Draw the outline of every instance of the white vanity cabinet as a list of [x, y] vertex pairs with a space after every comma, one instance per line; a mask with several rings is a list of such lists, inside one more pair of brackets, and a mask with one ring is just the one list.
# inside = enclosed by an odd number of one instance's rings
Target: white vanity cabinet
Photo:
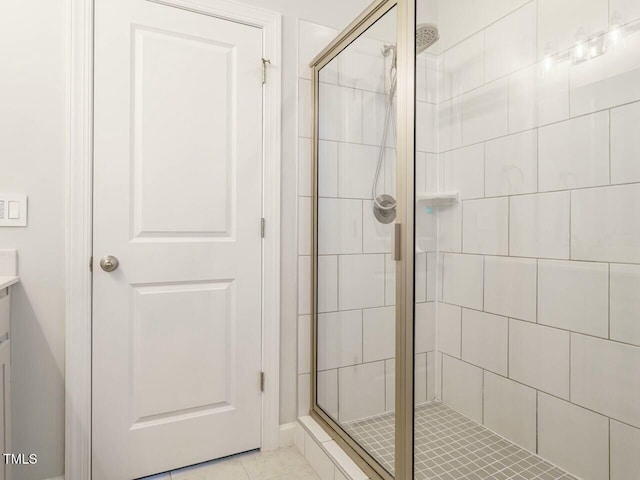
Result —
[[[18, 256], [16, 250], [0, 250], [0, 453], [12, 453], [11, 434], [11, 369], [10, 365], [11, 335], [11, 318], [10, 320], [12, 290], [19, 281], [17, 274]], [[0, 480], [11, 480], [11, 463], [6, 463], [4, 455], [0, 459]]]
[[[1, 453], [11, 453], [11, 434], [10, 381], [11, 377], [10, 370], [10, 315], [11, 287], [5, 287], [0, 290], [0, 448]], [[10, 464], [6, 463], [4, 457], [0, 457], [0, 480], [10, 480]]]

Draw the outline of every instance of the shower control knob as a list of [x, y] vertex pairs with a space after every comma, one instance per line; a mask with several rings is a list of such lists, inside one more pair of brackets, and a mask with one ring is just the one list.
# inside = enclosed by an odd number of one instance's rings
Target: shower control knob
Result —
[[112, 272], [118, 268], [119, 264], [119, 262], [117, 258], [111, 255], [110, 255], [103, 257], [100, 262], [100, 265], [102, 269], [106, 272]]

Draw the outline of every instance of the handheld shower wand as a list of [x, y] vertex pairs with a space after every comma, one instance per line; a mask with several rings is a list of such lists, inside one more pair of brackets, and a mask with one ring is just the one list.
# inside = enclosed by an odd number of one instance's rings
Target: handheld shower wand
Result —
[[[382, 55], [385, 57], [392, 55], [390, 71], [390, 84], [389, 99], [386, 110], [382, 141], [379, 152], [377, 165], [372, 187], [373, 209], [375, 218], [380, 222], [386, 224], [393, 222], [396, 216], [396, 200], [389, 194], [377, 195], [377, 189], [380, 172], [384, 160], [386, 143], [389, 131], [390, 123], [393, 122], [391, 129], [394, 137], [394, 146], [396, 142], [395, 137], [395, 117], [393, 114], [393, 107], [394, 99], [397, 87], [397, 49], [395, 45], [385, 45], [382, 50]], [[435, 25], [427, 24], [418, 25], [416, 33], [416, 54], [422, 53], [439, 39], [438, 29]]]

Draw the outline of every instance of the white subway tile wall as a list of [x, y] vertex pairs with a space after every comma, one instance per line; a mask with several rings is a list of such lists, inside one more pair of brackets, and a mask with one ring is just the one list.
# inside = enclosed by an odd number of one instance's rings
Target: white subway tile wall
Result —
[[504, 17], [486, 29], [486, 38], [484, 47], [485, 65], [485, 81], [493, 80], [532, 64], [536, 59], [536, 2], [530, 2], [510, 15]]
[[483, 369], [470, 364], [448, 356], [444, 356], [442, 368], [443, 372], [442, 379], [442, 398], [443, 402], [465, 416], [479, 423], [482, 423], [483, 411]]
[[536, 290], [537, 264], [536, 260], [513, 257], [488, 256], [484, 258], [485, 264], [484, 287], [484, 311], [524, 320], [534, 321], [536, 316]]
[[635, 429], [622, 423], [610, 419], [610, 444], [611, 480], [624, 480], [635, 477], [640, 471], [640, 429]]
[[443, 67], [443, 87], [442, 100], [448, 100], [463, 93], [478, 87], [482, 85], [484, 81], [484, 56], [485, 36], [484, 31], [472, 36], [448, 50], [442, 55]]
[[461, 307], [440, 302], [437, 306], [437, 324], [438, 332], [437, 336], [438, 344], [438, 351], [445, 353], [456, 358], [460, 358], [461, 352], [461, 329], [462, 309]]
[[477, 255], [444, 254], [443, 259], [443, 292], [442, 296], [445, 303], [449, 303], [479, 310], [482, 310], [483, 304], [483, 287], [484, 257]]
[[565, 190], [575, 188], [605, 185], [609, 184], [609, 111], [605, 111], [580, 117], [540, 128], [539, 133], [539, 149], [538, 153], [539, 173], [539, 191], [545, 191]]
[[549, 60], [545, 60], [513, 73], [509, 77], [509, 132], [512, 133], [529, 130], [535, 127], [546, 125], [564, 120], [569, 119], [569, 66], [567, 62], [555, 64], [551, 70], [547, 67]]
[[577, 260], [583, 260], [625, 263], [640, 263], [640, 222], [636, 220], [640, 217], [640, 183], [633, 184], [578, 190], [571, 192], [571, 258]]
[[485, 372], [484, 377], [484, 425], [494, 431], [499, 432], [506, 438], [532, 452], [536, 452], [537, 432], [537, 405], [536, 390], [496, 374]]
[[638, 318], [638, 312], [640, 312], [640, 279], [640, 265], [632, 265], [610, 264], [610, 338], [615, 340], [640, 346], [640, 322]]
[[322, 314], [318, 314], [318, 343], [324, 347], [318, 350], [318, 370], [328, 370], [362, 363], [363, 337], [362, 310], [354, 310]]
[[570, 255], [570, 192], [556, 192], [516, 196], [510, 197], [510, 230], [509, 234], [510, 246], [510, 254], [516, 256], [546, 258], [568, 259]]
[[624, 45], [612, 45], [607, 55], [601, 55], [577, 65], [571, 70], [570, 81], [571, 109], [572, 115], [579, 115], [622, 105], [628, 103], [637, 101], [640, 94], [640, 38], [637, 34], [625, 36]]
[[509, 243], [508, 229], [509, 213], [509, 201], [508, 197], [493, 198], [476, 200], [470, 200], [464, 203], [463, 214], [463, 252], [490, 255], [508, 255]]
[[476, 199], [484, 197], [484, 184], [485, 152], [484, 145], [479, 144], [472, 146], [454, 150], [447, 152], [442, 155], [442, 164], [444, 187], [445, 191], [456, 189], [458, 190], [462, 199]]
[[462, 137], [464, 145], [470, 145], [506, 135], [508, 130], [508, 78], [501, 78], [462, 95]]
[[486, 196], [491, 197], [524, 194], [537, 192], [537, 130], [529, 130], [519, 134], [511, 135], [487, 142], [485, 148], [485, 173], [480, 180], [485, 182]]
[[379, 415], [385, 412], [385, 361], [380, 361], [341, 368], [338, 373], [339, 393], [338, 418], [341, 422]]
[[624, 422], [640, 429], [640, 376], [637, 371], [640, 363], [640, 351], [637, 347], [588, 336], [571, 333], [571, 398], [572, 402]]
[[326, 412], [334, 418], [338, 418], [338, 369], [318, 371], [318, 387], [317, 391], [318, 395], [318, 403], [324, 408]]
[[[429, 209], [417, 205], [416, 306], [417, 318], [416, 401], [439, 399], [455, 410], [585, 480], [619, 480], [640, 477], [640, 229], [640, 2], [633, 0], [444, 0], [436, 2], [440, 41], [418, 59], [416, 188], [420, 191], [460, 191], [461, 203]], [[343, 421], [394, 410], [395, 361], [390, 339], [395, 299], [395, 266], [390, 257], [390, 231], [366, 216], [371, 212], [371, 185], [388, 102], [381, 79], [389, 65], [366, 53], [372, 42], [343, 67], [331, 64], [320, 96], [328, 119], [320, 122], [323, 155], [320, 179], [320, 195], [340, 202], [331, 218], [326, 246], [338, 288], [323, 287], [323, 312], [362, 311], [360, 362], [323, 371], [327, 407]], [[310, 309], [308, 237], [299, 236], [300, 340], [304, 342]], [[309, 197], [310, 118], [299, 119], [299, 196]], [[309, 73], [301, 67], [299, 84], [300, 116], [309, 115]], [[395, 153], [390, 147], [379, 185], [393, 190]], [[307, 32], [326, 33], [321, 27], [300, 23], [300, 55], [308, 53]], [[308, 387], [308, 361], [299, 362], [299, 387]], [[360, 220], [350, 207], [348, 202], [359, 203]], [[307, 228], [306, 213], [299, 213], [300, 227]], [[308, 393], [301, 392], [300, 401], [308, 401]]]
[[[550, 47], [557, 51], [563, 51], [574, 45], [578, 40], [607, 30], [608, 22], [608, 0], [537, 0], [538, 8], [538, 57], [542, 58], [546, 50]], [[580, 37], [576, 38], [579, 33]]]
[[565, 468], [572, 473], [585, 480], [599, 480], [609, 478], [609, 419], [604, 416], [549, 395], [538, 392], [538, 451], [542, 457]]
[[596, 336], [607, 338], [609, 329], [608, 320], [608, 297], [609, 269], [608, 265], [603, 263], [544, 260], [538, 260], [538, 323]]
[[512, 319], [509, 324], [509, 378], [562, 398], [569, 399], [570, 393], [570, 332]]
[[[428, 285], [427, 300], [436, 300], [437, 350], [443, 357], [438, 383], [445, 404], [586, 480], [640, 478], [640, 422], [640, 155], [640, 2], [629, 0], [550, 0], [496, 2], [496, 16], [479, 12], [481, 2], [451, 0], [439, 2], [440, 54], [443, 83], [439, 112], [440, 190], [460, 192], [462, 216], [451, 207], [441, 208], [427, 229], [437, 228], [436, 251], [428, 256], [427, 277], [442, 280], [442, 304], [438, 285]], [[604, 45], [604, 51], [590, 50], [587, 61], [576, 60], [576, 42], [591, 40], [589, 47]]]
[[365, 309], [363, 313], [362, 337], [363, 359], [364, 363], [393, 358], [395, 357], [395, 307], [381, 307], [383, 308]]
[[507, 350], [508, 344], [508, 318], [467, 309], [462, 310], [462, 360], [502, 375], [507, 376], [508, 354]]

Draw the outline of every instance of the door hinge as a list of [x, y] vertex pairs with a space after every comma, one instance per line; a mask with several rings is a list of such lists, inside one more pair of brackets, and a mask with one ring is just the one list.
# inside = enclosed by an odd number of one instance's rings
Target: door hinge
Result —
[[92, 272], [93, 272], [93, 256], [91, 256], [89, 260], [89, 271]]
[[265, 218], [263, 218], [265, 217], [261, 218], [261, 238], [265, 238]]
[[262, 58], [262, 84], [266, 84], [267, 80], [267, 65], [272, 63], [269, 59]]
[[265, 384], [265, 376], [264, 372], [260, 372], [260, 391], [263, 392], [264, 392]]

